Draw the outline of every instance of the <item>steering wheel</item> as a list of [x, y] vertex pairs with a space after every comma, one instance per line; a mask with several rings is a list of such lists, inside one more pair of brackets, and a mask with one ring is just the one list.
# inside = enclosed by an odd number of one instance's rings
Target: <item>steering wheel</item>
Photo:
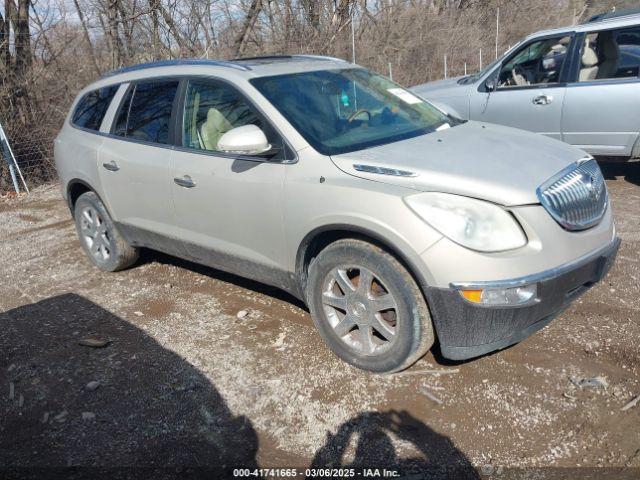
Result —
[[372, 116], [370, 111], [366, 109], [358, 109], [347, 118], [348, 123], [352, 123], [358, 116], [364, 113], [368, 114], [368, 121], [370, 121]]

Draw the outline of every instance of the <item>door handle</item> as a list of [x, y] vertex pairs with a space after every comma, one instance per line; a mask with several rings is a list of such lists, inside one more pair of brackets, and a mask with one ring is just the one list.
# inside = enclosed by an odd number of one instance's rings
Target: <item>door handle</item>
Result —
[[103, 167], [108, 170], [111, 171], [118, 171], [120, 168], [114, 160], [111, 161], [107, 163], [103, 163]]
[[553, 97], [545, 94], [544, 94], [533, 98], [532, 103], [536, 105], [547, 105], [553, 102]]
[[173, 182], [182, 187], [188, 188], [192, 188], [196, 186], [196, 184], [189, 175], [185, 175], [182, 177], [175, 177]]

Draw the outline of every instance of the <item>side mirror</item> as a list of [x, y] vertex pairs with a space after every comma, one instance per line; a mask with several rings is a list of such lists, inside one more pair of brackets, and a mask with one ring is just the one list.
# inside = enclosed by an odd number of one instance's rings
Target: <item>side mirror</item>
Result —
[[496, 90], [496, 78], [494, 77], [490, 77], [492, 78], [487, 79], [485, 83], [486, 90], [489, 92], [492, 92]]
[[218, 142], [218, 150], [227, 153], [247, 155], [259, 155], [269, 151], [272, 149], [263, 131], [255, 125], [250, 124], [234, 128], [222, 135]]

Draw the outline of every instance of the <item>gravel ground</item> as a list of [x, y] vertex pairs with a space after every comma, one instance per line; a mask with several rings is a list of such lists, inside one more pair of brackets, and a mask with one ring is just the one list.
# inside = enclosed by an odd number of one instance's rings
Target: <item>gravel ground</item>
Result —
[[[335, 467], [388, 466], [407, 472], [428, 470], [432, 477], [475, 478], [488, 474], [503, 479], [516, 472], [529, 478], [549, 478], [575, 474], [617, 478], [640, 478], [640, 404], [621, 410], [640, 393], [640, 164], [603, 164], [622, 245], [617, 262], [607, 277], [541, 332], [511, 348], [468, 362], [454, 364], [431, 352], [405, 373], [382, 376], [357, 371], [334, 357], [322, 343], [303, 304], [277, 290], [154, 252], [146, 252], [136, 267], [112, 275], [93, 268], [80, 250], [72, 221], [57, 186], [40, 188], [24, 199], [0, 200], [0, 467], [20, 477], [40, 467], [144, 467], [163, 474], [221, 467]], [[108, 343], [97, 348], [80, 344], [88, 338]], [[575, 385], [582, 379], [597, 378], [592, 386]]]

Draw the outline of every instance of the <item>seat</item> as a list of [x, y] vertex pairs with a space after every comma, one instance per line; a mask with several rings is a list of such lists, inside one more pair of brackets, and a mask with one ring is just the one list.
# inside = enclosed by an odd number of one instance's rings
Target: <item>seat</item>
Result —
[[513, 68], [511, 72], [512, 78], [516, 86], [525, 86], [530, 84], [526, 77], [522, 74], [516, 71], [515, 67]]
[[581, 59], [581, 68], [579, 74], [579, 81], [583, 82], [595, 79], [599, 70], [598, 63], [598, 57], [595, 51], [591, 48], [589, 44], [589, 40], [587, 39], [584, 46], [583, 53]]
[[600, 62], [596, 78], [598, 79], [615, 78], [618, 68], [620, 56], [619, 48], [612, 32], [604, 32], [599, 35], [598, 48], [600, 55]]
[[223, 134], [234, 128], [231, 124], [218, 109], [211, 107], [207, 113], [207, 119], [200, 127], [199, 131], [201, 144], [204, 149], [214, 151], [218, 151], [218, 142]]

